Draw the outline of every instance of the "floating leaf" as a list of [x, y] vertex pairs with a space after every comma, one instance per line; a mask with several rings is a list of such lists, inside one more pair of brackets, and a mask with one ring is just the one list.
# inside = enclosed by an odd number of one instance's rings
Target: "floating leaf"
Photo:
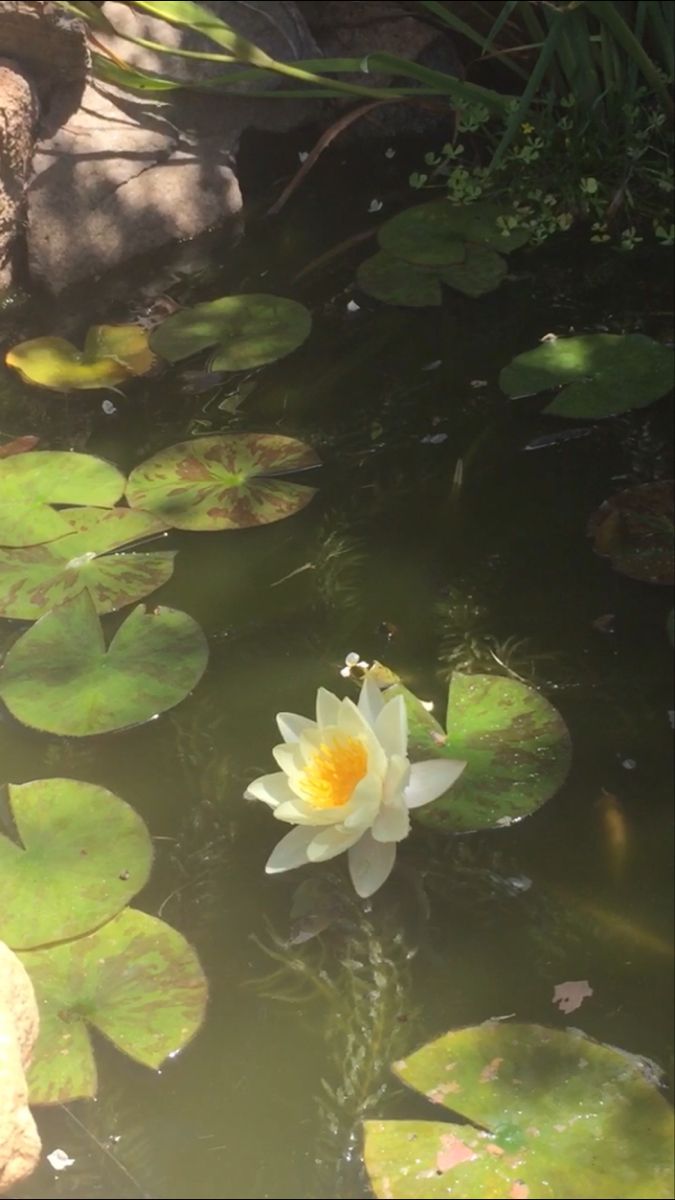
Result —
[[152, 369], [155, 359], [148, 345], [148, 334], [140, 325], [92, 325], [87, 334], [83, 351], [79, 351], [71, 342], [59, 337], [43, 337], [29, 340], [16, 345], [6, 354], [5, 361], [7, 365], [17, 370], [25, 382], [58, 391], [87, 390], [113, 387], [133, 376], [143, 375]]
[[211, 365], [213, 371], [250, 369], [276, 360], [292, 352], [306, 340], [311, 330], [311, 315], [304, 306], [290, 299], [264, 294], [243, 294], [224, 297], [181, 310], [171, 316], [155, 329], [151, 337], [151, 346], [158, 355], [173, 363], [211, 347], [217, 347]]
[[148, 611], [143, 604], [134, 609], [119, 628], [107, 650], [93, 602], [87, 591], [82, 591], [38, 620], [8, 651], [0, 677], [0, 697], [17, 720], [43, 731], [66, 736], [89, 736], [140, 724], [180, 703], [199, 681], [206, 667], [208, 651], [204, 635], [195, 621], [183, 612], [161, 607]]
[[198, 1030], [203, 1020], [208, 988], [196, 954], [180, 934], [156, 918], [128, 908], [91, 934], [50, 948], [25, 952], [20, 956], [34, 986], [40, 1010], [40, 1032], [29, 1074], [29, 1092], [31, 1104], [56, 1104], [96, 1096], [97, 1077], [88, 1024], [101, 1032], [122, 1052], [146, 1066], [157, 1069], [166, 1058], [183, 1048]]
[[392, 1200], [501, 1197], [618, 1200], [667, 1200], [673, 1196], [673, 1111], [636, 1058], [591, 1040], [576, 1030], [556, 1030], [534, 1025], [488, 1022], [480, 1026], [452, 1031], [393, 1066], [398, 1078], [437, 1105], [470, 1121], [472, 1125], [438, 1121], [369, 1121], [365, 1123], [365, 1162], [375, 1196]]
[[74, 505], [113, 506], [124, 492], [125, 478], [116, 467], [96, 457], [73, 452], [39, 451], [14, 456], [0, 462], [0, 545], [14, 547], [29, 546], [52, 541], [72, 532], [63, 517], [52, 505]]
[[408, 711], [411, 746], [419, 758], [438, 757], [465, 760], [468, 766], [449, 792], [434, 802], [415, 811], [418, 821], [446, 832], [463, 832], [508, 825], [534, 812], [562, 786], [569, 770], [571, 758], [570, 737], [561, 715], [539, 692], [516, 680], [499, 676], [455, 674], [450, 685], [446, 732], [425, 709], [417, 698], [405, 688], [395, 687], [388, 694], [403, 693]]
[[392, 255], [418, 265], [439, 266], [463, 262], [466, 252], [466, 242], [476, 243], [486, 247], [507, 252], [523, 245], [530, 237], [527, 231], [519, 229], [504, 235], [497, 223], [498, 219], [506, 215], [498, 206], [484, 203], [462, 206], [456, 206], [444, 199], [406, 209], [386, 222], [377, 233], [381, 247]]
[[643, 582], [672, 585], [675, 577], [675, 555], [673, 541], [673, 481], [659, 481], [627, 489], [607, 499], [590, 519], [588, 529], [597, 553], [608, 558], [616, 571]]
[[39, 443], [40, 439], [36, 436], [32, 435], [26, 435], [14, 439], [0, 445], [0, 458], [6, 458], [33, 450]]
[[510, 397], [528, 396], [566, 384], [544, 411], [553, 415], [574, 418], [603, 418], [651, 404], [673, 388], [674, 355], [670, 349], [643, 335], [588, 334], [569, 338], [556, 338], [516, 357], [500, 374], [500, 387]]
[[396, 258], [384, 251], [380, 251], [360, 264], [356, 276], [357, 283], [363, 292], [385, 303], [407, 306], [421, 307], [441, 304], [442, 292], [440, 278], [438, 272], [420, 267]]
[[89, 591], [98, 613], [106, 613], [139, 601], [165, 583], [172, 575], [175, 552], [110, 554], [110, 551], [165, 530], [167, 525], [150, 514], [126, 508], [77, 508], [62, 510], [59, 515], [69, 532], [58, 540], [45, 544], [13, 549], [0, 549], [0, 616], [34, 621], [62, 602], [85, 589]]
[[152, 844], [144, 822], [129, 805], [102, 787], [71, 779], [55, 778], [8, 786], [10, 811], [21, 843], [0, 835], [0, 938], [14, 949], [24, 949], [77, 937], [94, 929], [118, 913], [147, 881], [152, 861]]
[[507, 264], [503, 257], [488, 247], [468, 244], [466, 256], [463, 262], [446, 266], [440, 273], [440, 277], [445, 284], [473, 298], [477, 298], [494, 290], [500, 285], [507, 273]]
[[169, 525], [182, 529], [208, 531], [241, 528], [271, 523], [291, 516], [307, 505], [316, 492], [314, 488], [269, 477], [320, 466], [320, 461], [312, 448], [292, 438], [269, 434], [235, 434], [201, 438], [169, 447], [138, 466], [130, 475], [127, 488], [127, 503], [156, 514]]

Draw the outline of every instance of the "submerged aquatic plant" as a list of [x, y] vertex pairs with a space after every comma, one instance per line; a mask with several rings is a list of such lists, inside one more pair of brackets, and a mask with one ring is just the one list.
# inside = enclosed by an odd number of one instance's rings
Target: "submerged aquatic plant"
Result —
[[407, 753], [408, 727], [405, 703], [400, 696], [385, 702], [375, 682], [365, 679], [357, 707], [349, 698], [341, 700], [321, 687], [317, 693], [316, 721], [290, 713], [278, 714], [277, 721], [284, 743], [274, 748], [273, 754], [281, 770], [252, 781], [245, 796], [267, 802], [277, 819], [296, 826], [276, 847], [265, 866], [268, 873], [286, 871], [308, 862], [326, 861], [348, 850], [350, 875], [359, 897], [371, 896], [387, 879], [395, 863], [396, 843], [404, 839], [410, 830], [409, 810], [432, 802], [447, 791], [463, 772], [466, 762], [450, 759], [436, 759], [410, 764]]

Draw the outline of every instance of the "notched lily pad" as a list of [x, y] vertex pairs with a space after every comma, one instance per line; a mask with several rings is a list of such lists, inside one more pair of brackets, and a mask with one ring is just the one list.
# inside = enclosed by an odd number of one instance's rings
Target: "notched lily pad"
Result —
[[31, 1104], [55, 1104], [96, 1096], [97, 1074], [88, 1026], [94, 1027], [122, 1052], [143, 1065], [157, 1069], [167, 1057], [184, 1048], [202, 1024], [207, 997], [207, 984], [196, 954], [182, 936], [159, 919], [128, 908], [91, 934], [50, 948], [24, 952], [20, 956], [34, 986], [40, 1010], [40, 1032], [28, 1078]]
[[0, 461], [0, 546], [19, 547], [50, 542], [72, 531], [54, 505], [83, 505], [108, 507], [114, 505], [124, 491], [125, 477], [117, 468], [101, 459], [77, 452], [37, 451], [17, 455]]
[[224, 297], [181, 310], [167, 318], [151, 335], [151, 348], [163, 358], [173, 363], [215, 346], [211, 367], [214, 371], [234, 371], [254, 368], [274, 361], [291, 353], [305, 341], [311, 331], [311, 314], [302, 304], [286, 298], [264, 294], [243, 294]]
[[675, 580], [675, 561], [673, 513], [674, 491], [673, 481], [659, 481], [627, 489], [607, 499], [589, 520], [588, 533], [593, 538], [595, 551], [601, 556], [608, 557], [615, 570], [634, 579], [655, 584], [672, 585]]
[[440, 278], [436, 271], [423, 268], [396, 258], [385, 251], [380, 251], [360, 264], [356, 274], [356, 281], [361, 290], [370, 296], [385, 303], [411, 307], [435, 306], [441, 304], [442, 294]]
[[144, 822], [129, 805], [104, 788], [71, 779], [55, 778], [8, 786], [9, 807], [20, 843], [0, 834], [0, 939], [15, 949], [24, 949], [81, 936], [117, 914], [146, 883], [152, 862], [152, 844]]
[[504, 258], [495, 251], [485, 246], [468, 244], [466, 257], [463, 262], [448, 266], [442, 269], [439, 276], [446, 285], [473, 298], [478, 298], [496, 289], [507, 275], [507, 264]]
[[440, 200], [407, 209], [385, 222], [379, 231], [378, 237], [381, 247], [389, 253], [412, 263], [429, 266], [442, 266], [461, 262], [465, 259], [467, 241], [506, 253], [519, 247], [529, 240], [529, 232], [518, 229], [504, 235], [497, 222], [499, 218], [508, 215], [499, 206], [483, 203], [456, 207], [446, 200]]
[[365, 1122], [365, 1162], [375, 1196], [392, 1200], [500, 1197], [578, 1200], [591, 1196], [608, 1200], [669, 1200], [673, 1194], [673, 1110], [647, 1075], [641, 1061], [616, 1049], [598, 1043], [573, 1030], [557, 1030], [534, 1025], [488, 1022], [479, 1026], [450, 1032], [393, 1066], [398, 1078], [431, 1101], [470, 1122], [374, 1121]]
[[127, 488], [127, 499], [130, 506], [153, 512], [169, 525], [180, 529], [208, 531], [243, 528], [271, 523], [291, 516], [306, 506], [315, 494], [314, 488], [272, 477], [319, 466], [320, 461], [312, 448], [292, 438], [268, 434], [234, 434], [202, 438], [180, 443], [158, 453], [131, 472]]
[[28, 726], [57, 735], [80, 737], [104, 733], [144, 723], [180, 703], [197, 684], [207, 665], [208, 651], [205, 636], [196, 622], [184, 612], [161, 607], [149, 610], [142, 604], [135, 608], [117, 630], [108, 648], [89, 592], [83, 590], [39, 619], [8, 651], [0, 676], [0, 697], [15, 718]]
[[514, 398], [528, 396], [556, 387], [563, 388], [543, 411], [552, 415], [573, 418], [603, 418], [651, 404], [673, 388], [674, 358], [672, 350], [643, 335], [588, 334], [569, 338], [556, 338], [518, 356], [500, 374], [500, 386], [505, 393]]
[[61, 510], [59, 515], [67, 530], [64, 536], [50, 543], [20, 548], [0, 549], [0, 616], [16, 619], [35, 620], [70, 597], [86, 589], [91, 595], [97, 612], [106, 613], [139, 601], [165, 583], [173, 572], [175, 552], [111, 553], [123, 546], [162, 533], [167, 527], [165, 523], [150, 514], [121, 507], [112, 509], [80, 508]]
[[83, 351], [79, 351], [71, 342], [59, 337], [41, 337], [17, 344], [6, 354], [5, 363], [19, 373], [25, 382], [45, 388], [65, 392], [115, 387], [131, 377], [142, 375], [151, 370], [155, 363], [155, 357], [149, 348], [147, 332], [138, 324], [93, 326], [88, 330]]
[[561, 788], [571, 765], [571, 746], [568, 730], [560, 714], [539, 692], [514, 679], [488, 675], [454, 673], [450, 687], [445, 731], [410, 690], [397, 686], [386, 694], [403, 693], [408, 713], [410, 746], [417, 758], [445, 757], [467, 761], [467, 767], [451, 789], [438, 800], [415, 811], [415, 817], [423, 824], [453, 833], [506, 826], [532, 813]]

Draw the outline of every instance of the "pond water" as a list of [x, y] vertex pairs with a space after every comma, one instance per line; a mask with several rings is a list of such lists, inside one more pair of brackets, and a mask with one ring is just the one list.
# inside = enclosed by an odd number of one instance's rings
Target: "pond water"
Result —
[[[667, 341], [672, 308], [666, 254], [622, 256], [572, 241], [511, 259], [512, 277], [495, 293], [477, 301], [448, 293], [442, 309], [390, 309], [357, 293], [351, 281], [359, 249], [293, 282], [298, 272], [325, 250], [380, 220], [367, 206], [382, 195], [386, 213], [409, 201], [402, 165], [384, 157], [384, 144], [362, 158], [335, 153], [274, 223], [255, 223], [235, 249], [219, 237], [202, 251], [206, 270], [153, 284], [157, 264], [125, 283], [136, 299], [143, 284], [192, 301], [238, 290], [271, 291], [303, 300], [315, 315], [312, 337], [287, 360], [203, 391], [182, 365], [130, 387], [102, 410], [102, 392], [60, 397], [4, 380], [0, 429], [6, 435], [39, 434], [44, 448], [88, 450], [128, 470], [150, 454], [198, 432], [281, 431], [314, 445], [323, 461], [316, 498], [300, 515], [265, 528], [215, 534], [173, 533], [161, 545], [179, 550], [174, 576], [153, 599], [191, 613], [209, 637], [208, 673], [190, 697], [171, 713], [139, 729], [82, 741], [42, 736], [0, 716], [2, 780], [70, 776], [104, 785], [136, 807], [155, 838], [155, 867], [136, 904], [176, 926], [196, 946], [211, 987], [206, 1024], [186, 1050], [156, 1073], [134, 1065], [97, 1038], [100, 1098], [38, 1113], [45, 1151], [63, 1148], [75, 1164], [58, 1175], [46, 1163], [14, 1197], [358, 1197], [370, 1195], [360, 1164], [360, 1124], [364, 1116], [428, 1116], [431, 1106], [403, 1091], [388, 1071], [391, 1061], [444, 1030], [505, 1015], [564, 1028], [568, 1025], [660, 1064], [672, 1084], [672, 834], [670, 649], [665, 629], [672, 593], [622, 577], [592, 551], [584, 527], [601, 500], [625, 486], [671, 475], [669, 402], [602, 422], [565, 422], [541, 416], [542, 400], [508, 401], [496, 386], [500, 368], [548, 332], [637, 330]], [[357, 695], [339, 671], [350, 651], [387, 663], [417, 692], [441, 705], [452, 666], [512, 671], [544, 691], [566, 718], [574, 747], [573, 769], [563, 789], [530, 818], [509, 829], [449, 839], [419, 827], [402, 847], [391, 881], [369, 903], [351, 900], [344, 860], [269, 878], [263, 865], [279, 833], [266, 808], [242, 799], [247, 783], [272, 767], [277, 711], [310, 712], [317, 685]], [[69, 307], [44, 301], [3, 314], [2, 341], [52, 332], [79, 334], [94, 318], [124, 319], [127, 300], [92, 289]], [[304, 942], [288, 946], [297, 889], [307, 877], [323, 880]], [[587, 979], [594, 994], [569, 1018], [551, 1003], [556, 983]], [[581, 427], [581, 435], [525, 449], [535, 439]], [[4, 645], [16, 637], [17, 624], [1, 622]]]

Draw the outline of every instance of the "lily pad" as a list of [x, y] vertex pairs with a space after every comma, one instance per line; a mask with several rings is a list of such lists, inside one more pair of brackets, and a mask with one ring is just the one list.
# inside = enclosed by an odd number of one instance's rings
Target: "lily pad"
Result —
[[521, 228], [504, 235], [497, 223], [499, 217], [507, 215], [499, 206], [483, 203], [455, 207], [446, 199], [412, 207], [398, 214], [383, 224], [377, 234], [381, 247], [389, 253], [412, 263], [429, 266], [439, 266], [463, 262], [466, 252], [466, 241], [506, 252], [516, 249], [529, 240], [529, 233]]
[[478, 298], [494, 290], [501, 284], [507, 273], [507, 263], [502, 256], [486, 246], [468, 244], [466, 256], [463, 262], [445, 266], [439, 276], [445, 284], [473, 298]]
[[180, 934], [155, 917], [128, 908], [91, 934], [50, 948], [25, 952], [20, 956], [34, 986], [40, 1010], [40, 1031], [28, 1078], [31, 1104], [54, 1104], [96, 1096], [97, 1074], [88, 1026], [94, 1027], [122, 1052], [143, 1065], [157, 1069], [167, 1057], [184, 1048], [203, 1023], [208, 988], [196, 954]]
[[607, 499], [590, 519], [588, 529], [597, 553], [608, 558], [615, 570], [634, 579], [655, 584], [672, 585], [675, 580], [675, 562], [673, 514], [673, 481], [660, 481], [629, 488]]
[[52, 505], [92, 505], [108, 507], [114, 505], [124, 491], [125, 477], [115, 466], [95, 457], [74, 452], [38, 451], [16, 455], [0, 461], [0, 545], [14, 547], [29, 546], [52, 541], [71, 532], [66, 521]]
[[612, 1047], [597, 1043], [576, 1030], [557, 1030], [535, 1025], [488, 1022], [479, 1026], [450, 1032], [393, 1066], [397, 1077], [436, 1105], [471, 1122], [462, 1124], [451, 1121], [369, 1121], [365, 1123], [365, 1163], [375, 1195], [390, 1200], [491, 1197], [620, 1200], [666, 1200], [673, 1195], [673, 1110], [646, 1073], [642, 1061]]
[[516, 357], [500, 374], [500, 388], [513, 398], [533, 395], [545, 390], [564, 385], [556, 397], [543, 411], [552, 415], [573, 418], [603, 418], [651, 404], [673, 388], [674, 358], [672, 350], [643, 335], [589, 334], [568, 338], [556, 338]]
[[180, 703], [196, 685], [205, 670], [208, 657], [207, 643], [198, 624], [184, 612], [160, 607], [150, 610], [139, 604], [119, 627], [107, 650], [102, 629], [89, 592], [83, 590], [39, 619], [8, 651], [0, 677], [0, 697], [14, 717], [24, 724], [49, 733], [77, 737], [99, 734], [141, 724]]
[[174, 363], [210, 347], [217, 347], [211, 365], [213, 371], [234, 371], [254, 368], [276, 360], [292, 352], [305, 341], [311, 331], [311, 315], [303, 305], [290, 299], [264, 294], [243, 294], [224, 297], [181, 310], [167, 318], [151, 335], [151, 348], [163, 358]]
[[88, 330], [83, 351], [79, 351], [71, 342], [59, 337], [44, 337], [28, 340], [16, 345], [6, 354], [5, 363], [19, 373], [25, 382], [57, 391], [87, 390], [113, 387], [133, 376], [143, 375], [152, 369], [156, 359], [149, 347], [147, 331], [138, 324], [93, 326]]
[[443, 729], [407, 688], [393, 687], [386, 695], [404, 694], [409, 720], [409, 741], [416, 758], [445, 757], [467, 761], [467, 768], [449, 791], [438, 800], [415, 811], [415, 818], [425, 825], [455, 833], [510, 825], [535, 811], [561, 787], [569, 771], [571, 756], [570, 736], [561, 715], [539, 692], [516, 680], [499, 676], [453, 673], [448, 699], [447, 730]]
[[414, 307], [434, 306], [441, 304], [442, 294], [440, 278], [436, 271], [423, 268], [396, 258], [385, 251], [380, 251], [360, 264], [356, 276], [357, 283], [361, 290], [370, 296], [385, 303]]
[[55, 778], [8, 786], [10, 810], [20, 843], [0, 835], [0, 939], [15, 949], [24, 949], [77, 937], [94, 929], [118, 913], [147, 881], [152, 861], [152, 843], [144, 823], [130, 806], [103, 787], [71, 779]]
[[208, 531], [243, 528], [271, 523], [295, 514], [310, 502], [317, 489], [271, 477], [320, 466], [320, 461], [312, 448], [292, 438], [279, 435], [241, 434], [200, 438], [175, 445], [158, 453], [131, 472], [127, 488], [127, 499], [130, 506], [153, 512], [169, 525], [180, 529]]
[[0, 616], [34, 621], [70, 597], [86, 589], [91, 595], [97, 612], [106, 613], [139, 601], [165, 583], [172, 575], [175, 553], [167, 551], [113, 554], [109, 551], [164, 531], [167, 525], [150, 514], [126, 508], [74, 508], [60, 511], [60, 517], [70, 531], [57, 540], [46, 544], [10, 549], [0, 549]]

